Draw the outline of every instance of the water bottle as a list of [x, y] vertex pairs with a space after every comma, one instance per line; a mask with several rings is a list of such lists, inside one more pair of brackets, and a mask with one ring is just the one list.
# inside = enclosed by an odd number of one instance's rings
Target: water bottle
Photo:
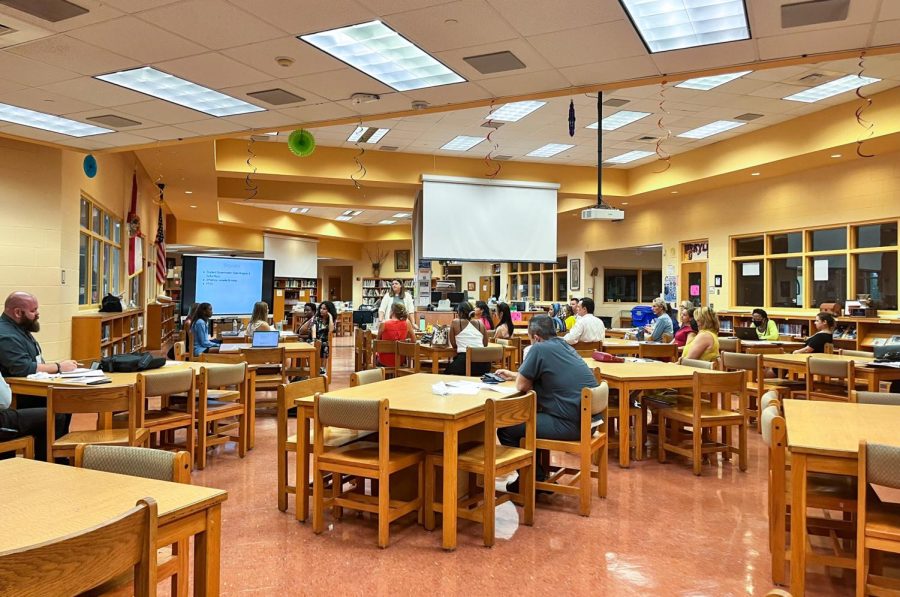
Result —
[[238, 331], [238, 323], [236, 319], [232, 319], [232, 333], [236, 335]]
[[426, 321], [424, 316], [420, 316], [419, 321], [419, 330], [423, 332], [425, 331], [426, 327]]

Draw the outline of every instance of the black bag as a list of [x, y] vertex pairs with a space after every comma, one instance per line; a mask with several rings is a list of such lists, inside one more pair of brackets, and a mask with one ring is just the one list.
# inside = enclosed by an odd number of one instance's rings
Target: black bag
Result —
[[127, 373], [145, 371], [160, 368], [164, 366], [166, 362], [166, 357], [156, 357], [148, 352], [136, 352], [129, 354], [120, 354], [102, 358], [100, 366], [101, 370], [105, 372], [123, 372]]
[[121, 299], [117, 296], [110, 293], [103, 298], [101, 303], [100, 312], [107, 312], [111, 313], [116, 312], [122, 312], [123, 310]]

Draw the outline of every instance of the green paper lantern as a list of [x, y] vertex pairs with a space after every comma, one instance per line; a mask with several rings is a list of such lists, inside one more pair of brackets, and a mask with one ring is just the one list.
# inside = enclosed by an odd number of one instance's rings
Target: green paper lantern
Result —
[[292, 132], [288, 139], [288, 146], [292, 153], [299, 157], [306, 157], [310, 155], [314, 152], [316, 145], [315, 139], [311, 132], [303, 129], [299, 129]]

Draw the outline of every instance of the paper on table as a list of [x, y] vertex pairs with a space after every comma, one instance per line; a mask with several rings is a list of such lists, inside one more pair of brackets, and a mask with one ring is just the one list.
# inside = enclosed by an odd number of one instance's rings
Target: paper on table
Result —
[[76, 368], [75, 370], [68, 372], [62, 373], [58, 376], [65, 378], [98, 377], [104, 376], [103, 370], [97, 369], [95, 370], [83, 368]]
[[876, 367], [895, 368], [900, 369], [900, 362], [875, 362], [871, 362], [863, 363], [864, 365]]
[[237, 352], [242, 349], [246, 345], [235, 343], [224, 343], [219, 346], [219, 353], [230, 352]]
[[479, 389], [476, 384], [469, 382], [446, 382], [441, 381], [432, 385], [432, 394], [443, 396], [450, 395], [475, 395], [478, 393]]
[[488, 384], [482, 383], [477, 385], [479, 388], [503, 394], [508, 396], [516, 392], [516, 388], [501, 386], [494, 384]]

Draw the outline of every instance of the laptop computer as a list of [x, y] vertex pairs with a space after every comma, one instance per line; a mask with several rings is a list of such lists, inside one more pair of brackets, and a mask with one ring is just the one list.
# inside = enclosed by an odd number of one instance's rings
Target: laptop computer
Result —
[[887, 344], [880, 346], [874, 346], [873, 349], [874, 355], [876, 359], [883, 359], [888, 354], [893, 352], [900, 353], [900, 344]]
[[760, 340], [755, 327], [734, 327], [734, 335], [738, 338], [742, 340]]
[[251, 347], [254, 348], [273, 348], [278, 346], [280, 337], [280, 333], [276, 330], [266, 331], [258, 330], [253, 333]]

